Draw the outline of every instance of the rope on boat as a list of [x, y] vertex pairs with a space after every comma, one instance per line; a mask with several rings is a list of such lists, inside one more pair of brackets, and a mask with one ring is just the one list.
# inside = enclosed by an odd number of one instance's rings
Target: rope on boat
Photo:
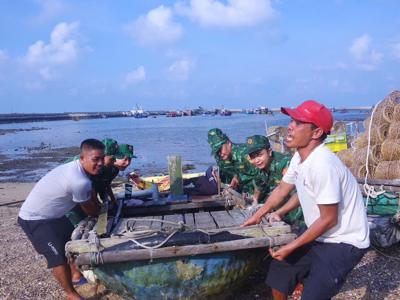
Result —
[[365, 175], [363, 188], [366, 195], [367, 196], [365, 204], [365, 209], [367, 212], [370, 197], [375, 198], [379, 195], [385, 193], [381, 187], [381, 191], [376, 192], [373, 186], [369, 185], [367, 181], [369, 174], [369, 154], [371, 146], [371, 133], [374, 115], [376, 110], [379, 105], [383, 100], [380, 100], [374, 107], [371, 114], [371, 118], [369, 124], [368, 137], [367, 152], [365, 166], [366, 164], [366, 171]]
[[155, 246], [147, 246], [139, 242], [135, 239], [128, 239], [140, 247], [151, 250], [156, 249], [161, 247], [173, 236], [177, 233], [179, 232], [179, 230], [175, 230], [159, 244]]

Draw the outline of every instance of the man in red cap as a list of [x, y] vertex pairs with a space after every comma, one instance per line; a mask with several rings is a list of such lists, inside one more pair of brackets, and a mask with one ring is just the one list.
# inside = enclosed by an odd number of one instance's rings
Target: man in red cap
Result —
[[288, 169], [281, 182], [273, 191], [262, 208], [258, 210], [256, 214], [243, 224], [243, 226], [258, 224], [263, 216], [279, 206], [296, 186], [298, 197], [292, 197], [286, 204], [270, 215], [270, 220], [278, 220], [289, 211], [301, 205], [307, 227], [307, 230], [293, 241], [275, 251], [270, 248], [270, 253], [273, 259], [268, 272], [266, 283], [272, 287], [274, 299], [287, 299], [287, 295], [291, 294], [299, 282], [304, 283], [304, 288], [302, 299], [329, 299], [338, 293], [347, 275], [357, 264], [361, 259], [369, 245], [369, 229], [361, 191], [358, 186], [356, 179], [335, 155], [323, 145], [324, 140], [329, 133], [333, 124], [333, 119], [331, 111], [321, 104], [312, 100], [304, 102], [295, 109], [281, 108], [282, 112], [291, 117], [285, 142], [287, 146], [297, 150], [291, 161]]

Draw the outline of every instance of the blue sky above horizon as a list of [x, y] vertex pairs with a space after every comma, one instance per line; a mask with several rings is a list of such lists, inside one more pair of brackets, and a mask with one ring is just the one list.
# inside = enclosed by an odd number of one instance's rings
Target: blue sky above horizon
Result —
[[132, 109], [137, 105], [145, 109], [181, 109], [202, 106], [208, 108], [222, 107], [233, 108], [293, 106], [307, 99], [316, 99], [329, 106], [337, 107], [375, 104], [393, 90], [400, 89], [400, 16], [400, 0], [328, 0], [324, 1], [290, 0], [179, 0], [172, 1], [138, 0], [102, 1], [22, 0], [3, 2], [0, 12], [0, 113], [87, 111], [111, 111]]

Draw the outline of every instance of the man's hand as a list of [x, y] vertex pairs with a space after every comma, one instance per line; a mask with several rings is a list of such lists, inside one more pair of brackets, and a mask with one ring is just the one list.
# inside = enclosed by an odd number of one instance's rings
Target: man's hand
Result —
[[294, 249], [289, 244], [282, 247], [275, 251], [271, 248], [269, 250], [271, 257], [279, 261], [283, 261], [286, 257], [292, 253]]
[[261, 221], [261, 217], [257, 216], [257, 213], [255, 214], [245, 222], [241, 225], [239, 226], [242, 227], [253, 225], [259, 224]]
[[238, 188], [239, 186], [239, 180], [237, 176], [235, 175], [232, 179], [230, 183], [230, 187], [234, 189]]
[[278, 222], [282, 220], [281, 216], [277, 212], [274, 212], [270, 213], [270, 214], [266, 216], [266, 218], [271, 225], [274, 222]]

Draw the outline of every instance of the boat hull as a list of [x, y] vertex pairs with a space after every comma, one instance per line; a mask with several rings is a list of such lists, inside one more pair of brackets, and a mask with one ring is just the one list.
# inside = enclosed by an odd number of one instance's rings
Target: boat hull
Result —
[[144, 261], [136, 261], [116, 263], [97, 266], [93, 270], [99, 280], [109, 289], [130, 299], [216, 299], [225, 299], [228, 295], [224, 292], [233, 290], [240, 286], [241, 282], [248, 277], [255, 267], [263, 259], [267, 252], [265, 248], [199, 255], [188, 257], [165, 259], [156, 259], [152, 262]]

